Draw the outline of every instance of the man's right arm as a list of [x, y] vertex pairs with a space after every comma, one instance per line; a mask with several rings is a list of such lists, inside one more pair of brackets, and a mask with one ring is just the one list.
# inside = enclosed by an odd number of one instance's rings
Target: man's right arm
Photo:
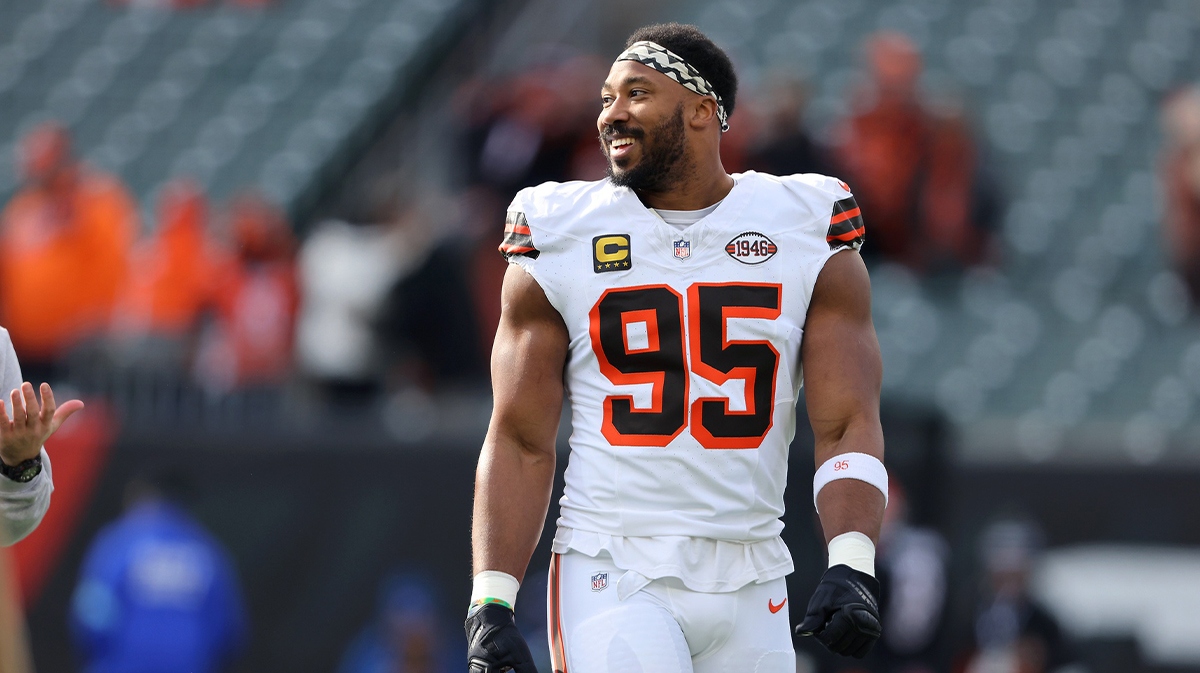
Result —
[[555, 468], [555, 447], [564, 387], [563, 376], [570, 339], [565, 325], [535, 280], [517, 264], [510, 264], [504, 279], [501, 316], [492, 355], [493, 413], [477, 467], [472, 534], [474, 581], [472, 604], [465, 623], [468, 645], [468, 660], [470, 673], [537, 673], [530, 651], [515, 624], [513, 608], [517, 589], [542, 531], [550, 500]]
[[520, 266], [511, 263], [505, 275], [502, 293], [502, 311], [493, 351], [491, 365], [494, 405], [487, 437], [484, 442], [477, 469], [472, 530], [473, 574], [487, 570], [503, 572], [521, 580], [540, 536], [550, 501], [555, 465], [555, 447], [564, 390], [563, 377], [569, 341], [566, 325], [537, 282]]

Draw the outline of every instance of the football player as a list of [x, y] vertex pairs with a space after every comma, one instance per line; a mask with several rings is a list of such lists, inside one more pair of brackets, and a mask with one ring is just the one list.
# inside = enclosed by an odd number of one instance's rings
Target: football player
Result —
[[540, 533], [552, 491], [556, 435], [564, 393], [572, 404], [571, 450], [553, 549], [547, 601], [554, 672], [769, 673], [796, 670], [784, 577], [794, 568], [780, 534], [787, 463], [801, 383], [816, 441], [814, 499], [826, 538], [830, 563], [795, 631], [841, 654], [862, 658], [881, 634], [873, 558], [888, 486], [878, 410], [882, 363], [871, 318], [869, 277], [857, 250], [865, 237], [863, 219], [847, 184], [821, 175], [728, 174], [721, 165], [720, 142], [735, 106], [736, 78], [729, 58], [695, 27], [665, 23], [636, 30], [600, 89], [599, 137], [610, 175], [600, 182], [548, 183], [519, 192], [510, 206], [501, 251], [510, 261], [502, 291], [502, 315], [492, 357], [494, 411], [478, 464], [472, 533], [474, 585], [466, 624], [472, 673], [536, 670], [512, 618], [517, 592]]

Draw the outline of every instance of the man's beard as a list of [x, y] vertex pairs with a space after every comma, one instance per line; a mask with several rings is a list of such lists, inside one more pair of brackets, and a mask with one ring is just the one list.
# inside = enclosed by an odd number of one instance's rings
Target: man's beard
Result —
[[[643, 130], [630, 131], [622, 125], [612, 125], [601, 136], [601, 144], [607, 160], [606, 173], [612, 184], [641, 191], [656, 192], [666, 191], [683, 177], [687, 150], [685, 139], [684, 105], [680, 103], [677, 107], [674, 115], [670, 115], [647, 133]], [[633, 168], [617, 173], [608, 149], [607, 136], [625, 134], [635, 137], [641, 144], [641, 158]]]

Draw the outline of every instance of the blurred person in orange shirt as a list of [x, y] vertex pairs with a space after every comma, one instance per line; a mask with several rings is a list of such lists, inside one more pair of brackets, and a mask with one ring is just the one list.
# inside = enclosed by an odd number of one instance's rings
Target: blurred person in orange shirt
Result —
[[208, 388], [227, 389], [237, 386], [269, 385], [283, 382], [291, 372], [295, 324], [299, 298], [294, 237], [284, 215], [256, 192], [247, 192], [234, 199], [229, 208], [229, 225], [236, 249], [233, 259], [222, 270], [215, 301], [216, 319], [206, 334], [195, 363], [197, 376]]
[[133, 268], [119, 302], [114, 322], [114, 330], [118, 336], [137, 342], [149, 336], [177, 343], [186, 342], [195, 332], [202, 314], [214, 302], [221, 269], [230, 263], [229, 256], [211, 237], [208, 231], [209, 209], [205, 194], [193, 180], [183, 178], [172, 181], [163, 189], [158, 206], [158, 224], [150, 237], [137, 245], [132, 256]]
[[872, 249], [885, 258], [921, 271], [957, 270], [986, 260], [988, 232], [995, 218], [995, 201], [987, 174], [982, 171], [974, 139], [958, 102], [935, 109], [925, 101], [918, 86], [923, 67], [920, 53], [910, 39], [902, 34], [884, 31], [869, 38], [865, 45], [870, 82], [853, 103], [855, 111], [840, 130], [837, 159], [846, 169], [850, 182], [872, 216]]
[[138, 226], [138, 207], [118, 178], [85, 165], [73, 156], [70, 138], [65, 128], [51, 121], [34, 129], [22, 142], [19, 157], [23, 185], [0, 215], [0, 320], [9, 330], [15, 346], [25, 361], [27, 371], [40, 373], [81, 341], [98, 333], [109, 321], [116, 297], [127, 273], [129, 249]]
[[918, 240], [912, 242], [922, 249], [921, 269], [931, 272], [960, 269], [964, 267], [988, 263], [994, 260], [995, 252], [992, 248], [992, 234], [998, 227], [1002, 209], [1001, 195], [993, 175], [987, 171], [974, 138], [974, 133], [961, 102], [956, 100], [946, 100], [930, 110], [927, 153], [919, 199], [918, 219], [921, 229]]
[[857, 93], [856, 110], [844, 129], [838, 158], [847, 170], [855, 190], [872, 216], [872, 246], [885, 257], [902, 262], [912, 261], [916, 187], [924, 157], [927, 132], [926, 115], [918, 95], [917, 85], [922, 69], [920, 53], [908, 38], [898, 33], [883, 32], [868, 38], [865, 48], [871, 82], [867, 89]]

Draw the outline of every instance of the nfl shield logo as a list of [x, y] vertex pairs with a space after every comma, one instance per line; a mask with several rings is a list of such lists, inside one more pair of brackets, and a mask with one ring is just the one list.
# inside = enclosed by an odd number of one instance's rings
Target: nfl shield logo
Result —
[[689, 258], [691, 253], [690, 242], [685, 240], [676, 240], [674, 243], [674, 257], [681, 260]]
[[607, 586], [608, 576], [608, 572], [596, 573], [591, 577], [592, 587], [592, 591], [597, 592], [604, 590]]

